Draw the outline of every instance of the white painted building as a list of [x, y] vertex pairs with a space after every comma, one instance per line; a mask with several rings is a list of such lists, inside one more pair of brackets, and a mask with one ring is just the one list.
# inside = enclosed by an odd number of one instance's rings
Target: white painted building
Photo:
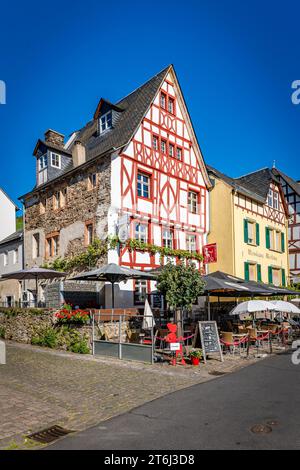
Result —
[[16, 231], [16, 212], [18, 208], [15, 204], [9, 197], [1, 187], [0, 190], [0, 241], [7, 237]]

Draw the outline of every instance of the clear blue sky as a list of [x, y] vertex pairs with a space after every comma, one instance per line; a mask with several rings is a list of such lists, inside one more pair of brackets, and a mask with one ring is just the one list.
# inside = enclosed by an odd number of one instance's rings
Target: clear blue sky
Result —
[[1, 6], [0, 45], [0, 79], [7, 83], [7, 105], [0, 105], [0, 184], [14, 199], [30, 190], [35, 185], [35, 160], [32, 154], [36, 141], [50, 127], [67, 135], [84, 125], [92, 116], [100, 97], [115, 101], [130, 92], [168, 64], [174, 63], [206, 162], [235, 177], [265, 166], [271, 166], [274, 158], [278, 167], [299, 180], [300, 106], [291, 105], [291, 82], [300, 78], [300, 64], [299, 29], [300, 7], [296, 1], [279, 2], [206, 0], [118, 1], [104, 2], [99, 0], [35, 2], [29, 0], [25, 2], [8, 2]]

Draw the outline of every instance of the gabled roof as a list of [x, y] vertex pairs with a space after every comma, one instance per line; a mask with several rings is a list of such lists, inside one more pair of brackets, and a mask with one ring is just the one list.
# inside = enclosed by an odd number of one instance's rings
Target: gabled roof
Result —
[[230, 186], [236, 191], [246, 196], [264, 204], [266, 201], [266, 197], [261, 196], [257, 191], [253, 189], [253, 187], [249, 188], [247, 184], [245, 183], [240, 183], [238, 179], [235, 179], [228, 176], [216, 169], [208, 165], [207, 166], [208, 172], [211, 178], [215, 177], [222, 180]]
[[235, 178], [235, 181], [248, 189], [262, 197], [265, 201], [266, 200], [270, 184], [273, 182], [280, 184], [279, 180], [273, 173], [271, 169], [267, 168], [264, 168], [251, 173], [250, 173], [238, 178]]
[[[114, 104], [111, 104], [108, 100], [101, 99], [96, 109], [93, 120], [89, 121], [82, 129], [75, 131], [74, 139], [72, 139], [70, 145], [59, 150], [64, 154], [71, 155], [73, 146], [76, 141], [80, 141], [85, 146], [86, 152], [86, 161], [88, 162], [94, 159], [125, 147], [131, 140], [149, 109], [168, 73], [172, 70], [178, 85], [179, 93], [179, 97], [185, 107], [186, 107], [175, 72], [172, 65], [169, 65], [137, 89]], [[110, 105], [120, 113], [112, 129], [102, 134], [98, 134], [98, 123], [99, 111], [104, 103]], [[187, 110], [186, 117], [192, 129], [192, 139], [200, 150], [200, 154], [196, 151], [206, 184], [210, 187], [210, 182], [207, 174], [206, 169], [199, 145]], [[20, 199], [33, 191], [44, 188], [67, 173], [73, 170], [73, 164], [70, 159], [70, 162], [61, 174], [44, 184], [34, 188], [31, 192], [24, 195]], [[37, 145], [45, 145], [50, 148], [59, 149], [54, 147], [53, 144], [39, 140]]]
[[276, 167], [272, 169], [273, 173], [277, 176], [279, 176], [286, 181], [286, 182], [300, 197], [300, 183], [296, 181], [287, 175], [277, 168]]
[[11, 243], [12, 242], [17, 241], [19, 240], [20, 242], [23, 238], [23, 231], [22, 229], [13, 233], [4, 239], [0, 241], [0, 246]]
[[0, 191], [4, 194], [11, 203], [15, 206], [16, 210], [16, 211], [20, 210], [20, 209], [9, 196], [5, 191], [4, 189], [0, 187]]

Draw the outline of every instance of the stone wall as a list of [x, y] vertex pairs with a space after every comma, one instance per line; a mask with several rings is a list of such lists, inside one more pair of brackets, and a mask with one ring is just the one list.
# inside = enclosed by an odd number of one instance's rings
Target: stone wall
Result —
[[[32, 338], [42, 333], [45, 329], [50, 328], [54, 329], [59, 333], [63, 328], [59, 325], [55, 316], [55, 311], [50, 309], [40, 310], [40, 313], [35, 313], [38, 311], [31, 309], [23, 309], [17, 314], [8, 313], [8, 310], [0, 309], [0, 337], [17, 342], [30, 344], [32, 342]], [[87, 340], [88, 346], [91, 353], [92, 349], [92, 325], [73, 325], [68, 327], [69, 329], [78, 331], [80, 337]], [[64, 342], [64, 336], [60, 335], [59, 349], [67, 350], [68, 346], [67, 342], [68, 338]]]
[[[35, 194], [28, 197], [25, 202], [25, 263], [26, 267], [41, 265], [45, 262], [45, 238], [48, 234], [59, 232], [60, 236], [58, 252], [60, 257], [70, 256], [82, 252], [86, 249], [85, 230], [85, 223], [92, 220], [98, 237], [106, 236], [108, 227], [107, 220], [107, 213], [110, 206], [111, 196], [111, 155], [101, 158], [98, 162], [83, 170], [79, 168], [77, 172], [65, 177], [61, 177], [58, 181], [47, 188], [39, 195]], [[53, 193], [62, 190], [67, 187], [67, 202], [64, 208], [53, 210]], [[32, 259], [32, 236], [36, 233], [40, 233], [40, 258]], [[88, 175], [96, 172], [98, 176], [96, 188], [88, 190]], [[40, 202], [43, 198], [47, 200], [45, 214], [40, 214]], [[104, 256], [102, 263], [108, 262]]]

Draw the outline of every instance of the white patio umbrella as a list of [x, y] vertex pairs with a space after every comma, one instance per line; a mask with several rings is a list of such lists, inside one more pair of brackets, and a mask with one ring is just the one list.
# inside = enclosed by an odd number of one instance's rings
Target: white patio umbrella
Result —
[[230, 312], [230, 315], [253, 314], [251, 313], [266, 312], [272, 310], [272, 306], [273, 307], [271, 303], [263, 300], [251, 300], [240, 303]]
[[273, 310], [273, 311], [285, 313], [300, 314], [300, 309], [295, 305], [290, 302], [279, 300], [275, 300], [270, 302], [274, 305]]
[[146, 329], [151, 329], [155, 326], [155, 322], [152, 310], [149, 304], [148, 299], [145, 300], [144, 316], [142, 326], [143, 329], [148, 330]]

